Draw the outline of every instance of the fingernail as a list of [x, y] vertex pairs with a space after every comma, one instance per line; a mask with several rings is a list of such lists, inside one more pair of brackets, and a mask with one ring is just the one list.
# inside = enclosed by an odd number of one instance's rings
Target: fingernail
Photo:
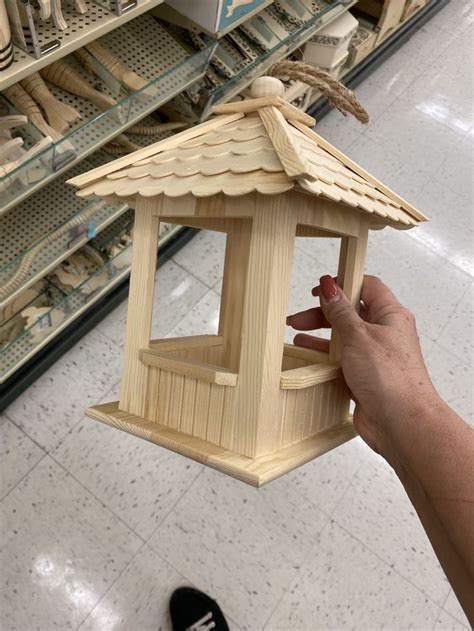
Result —
[[326, 303], [330, 304], [336, 302], [340, 300], [340, 295], [339, 290], [333, 278], [329, 275], [325, 275], [320, 278], [320, 286], [322, 295]]

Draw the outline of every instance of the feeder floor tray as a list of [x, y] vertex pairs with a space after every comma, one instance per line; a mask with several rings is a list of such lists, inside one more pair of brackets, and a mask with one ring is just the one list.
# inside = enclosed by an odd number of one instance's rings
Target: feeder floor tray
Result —
[[350, 418], [342, 424], [302, 440], [271, 454], [252, 459], [228, 450], [214, 444], [120, 410], [116, 401], [87, 408], [86, 415], [93, 419], [122, 430], [176, 452], [231, 476], [255, 487], [260, 487], [353, 438], [356, 434]]

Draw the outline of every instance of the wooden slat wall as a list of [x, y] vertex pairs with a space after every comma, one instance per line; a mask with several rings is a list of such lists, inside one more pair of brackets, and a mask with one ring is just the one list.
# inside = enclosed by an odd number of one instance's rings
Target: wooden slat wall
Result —
[[348, 398], [347, 387], [342, 379], [338, 379], [312, 387], [299, 390], [288, 390], [280, 392], [282, 413], [281, 434], [281, 447], [287, 446], [343, 422], [344, 412]]
[[[216, 444], [220, 443], [224, 410], [229, 414], [235, 389], [204, 382], [197, 379], [150, 367], [148, 375], [146, 410], [146, 419], [209, 441]], [[196, 349], [185, 351], [189, 355], [195, 354]]]

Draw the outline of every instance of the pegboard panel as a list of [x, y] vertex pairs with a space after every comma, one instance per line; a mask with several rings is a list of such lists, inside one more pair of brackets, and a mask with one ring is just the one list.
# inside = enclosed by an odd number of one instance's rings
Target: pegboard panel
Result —
[[162, 3], [163, 0], [138, 0], [137, 6], [118, 16], [99, 4], [88, 0], [89, 11], [83, 15], [76, 14], [71, 3], [63, 3], [63, 14], [69, 27], [63, 31], [56, 30], [51, 20], [37, 23], [37, 31], [40, 42], [44, 44], [52, 40], [59, 40], [61, 46], [53, 51], [45, 54], [38, 60], [18, 47], [14, 45], [14, 61], [11, 66], [0, 74], [0, 91], [44, 67], [53, 61], [62, 58], [77, 49], [128, 22]]

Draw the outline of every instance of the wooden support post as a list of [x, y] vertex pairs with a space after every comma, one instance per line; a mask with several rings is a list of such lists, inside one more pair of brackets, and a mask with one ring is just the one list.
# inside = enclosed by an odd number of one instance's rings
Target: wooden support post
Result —
[[162, 204], [162, 198], [145, 198], [137, 197], [135, 216], [133, 240], [133, 249], [126, 329], [126, 340], [124, 356], [119, 408], [132, 414], [141, 417], [145, 417], [145, 409], [148, 367], [141, 362], [139, 355], [141, 349], [148, 347], [151, 335], [153, 298], [158, 245], [159, 219], [154, 215], [157, 206]]
[[223, 337], [223, 366], [238, 373], [239, 367], [242, 323], [245, 289], [249, 256], [251, 229], [252, 223], [250, 219], [240, 219], [232, 221], [228, 229], [227, 236], [221, 304], [219, 323], [219, 335]]
[[[344, 291], [348, 298], [357, 309], [359, 308], [360, 298], [360, 293], [363, 281], [365, 258], [368, 236], [368, 220], [366, 216], [361, 216], [360, 221], [360, 226], [359, 237], [343, 237], [341, 247], [337, 279], [338, 284]], [[329, 362], [336, 362], [340, 361], [341, 355], [341, 342], [337, 333], [332, 331], [329, 355]]]
[[282, 197], [262, 196], [259, 202], [259, 212], [254, 218], [252, 226], [243, 318], [239, 379], [237, 387], [235, 416], [236, 424], [233, 451], [254, 458], [275, 450], [277, 437], [275, 429], [279, 416], [281, 366], [284, 341], [284, 336], [296, 227], [295, 215]]

